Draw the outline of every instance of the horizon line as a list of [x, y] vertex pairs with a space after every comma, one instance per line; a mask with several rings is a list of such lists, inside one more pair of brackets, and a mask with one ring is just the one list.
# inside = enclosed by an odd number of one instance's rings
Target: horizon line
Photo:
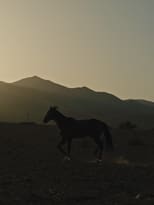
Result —
[[69, 89], [69, 88], [72, 89], [82, 88], [86, 88], [94, 92], [103, 93], [111, 94], [112, 95], [120, 99], [121, 100], [127, 101], [128, 100], [132, 100], [145, 101], [154, 103], [154, 101], [152, 100], [141, 98], [124, 98], [120, 97], [115, 94], [105, 91], [100, 90], [96, 90], [92, 88], [91, 88], [88, 86], [82, 86], [70, 87], [66, 85], [64, 85], [58, 82], [53, 81], [49, 79], [47, 79], [43, 77], [41, 77], [37, 75], [31, 75], [33, 76], [29, 76], [18, 79], [17, 80], [8, 82], [9, 81], [4, 81], [0, 80], [1, 84], [2, 83], [12, 84], [25, 79], [32, 78], [36, 78], [46, 81], [48, 81], [57, 85], [62, 86]]

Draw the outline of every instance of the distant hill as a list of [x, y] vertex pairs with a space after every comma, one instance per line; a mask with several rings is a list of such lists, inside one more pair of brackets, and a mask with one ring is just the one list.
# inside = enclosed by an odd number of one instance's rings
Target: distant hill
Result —
[[45, 80], [37, 76], [32, 76], [34, 77], [25, 78], [20, 80], [13, 83], [12, 84], [14, 85], [23, 87], [36, 89], [44, 92], [54, 93], [55, 91], [55, 93], [64, 92], [67, 88], [63, 86], [57, 84], [48, 80]]
[[110, 124], [114, 126], [118, 125], [122, 122], [129, 120], [135, 123], [141, 127], [154, 127], [154, 103], [149, 101], [141, 100], [123, 100], [111, 94], [104, 92], [97, 92], [86, 87], [70, 88], [63, 86], [48, 80], [45, 80], [36, 76], [31, 77], [27, 78], [11, 83], [0, 82], [0, 94], [1, 98], [0, 103], [0, 121], [41, 121], [45, 113], [50, 105], [58, 105], [61, 111], [67, 115], [72, 116], [78, 118], [97, 118], [106, 121]]

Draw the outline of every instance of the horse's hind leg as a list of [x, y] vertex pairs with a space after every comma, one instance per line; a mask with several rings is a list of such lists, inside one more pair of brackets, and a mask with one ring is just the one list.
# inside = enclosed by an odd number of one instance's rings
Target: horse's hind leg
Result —
[[67, 144], [67, 155], [70, 159], [71, 149], [72, 139], [70, 139], [72, 138], [68, 139]]

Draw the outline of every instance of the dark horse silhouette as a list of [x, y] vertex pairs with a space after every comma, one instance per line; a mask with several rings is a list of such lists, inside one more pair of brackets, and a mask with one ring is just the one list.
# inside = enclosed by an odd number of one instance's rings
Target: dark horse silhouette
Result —
[[[111, 149], [112, 150], [113, 148], [112, 137], [109, 131], [109, 129], [107, 125], [103, 122], [95, 119], [81, 120], [77, 120], [73, 118], [67, 117], [58, 111], [57, 107], [50, 107], [44, 118], [44, 123], [48, 123], [51, 120], [55, 121], [57, 125], [60, 130], [60, 133], [62, 137], [62, 139], [58, 145], [58, 148], [62, 154], [64, 154], [67, 159], [70, 159], [71, 147], [72, 139], [75, 138], [83, 138], [87, 136], [91, 137], [97, 145], [97, 149], [95, 151], [95, 155], [97, 156], [97, 160], [100, 161], [102, 160], [102, 154], [104, 146], [104, 141], [105, 143], [107, 148]], [[67, 144], [67, 152], [63, 149], [63, 145], [64, 145]]]

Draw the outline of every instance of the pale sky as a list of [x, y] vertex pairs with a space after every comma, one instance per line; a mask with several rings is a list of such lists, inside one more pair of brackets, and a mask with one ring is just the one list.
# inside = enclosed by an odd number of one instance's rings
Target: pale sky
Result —
[[154, 0], [0, 0], [0, 80], [10, 82], [29, 76], [36, 75], [70, 87], [83, 86], [87, 86], [95, 90], [99, 90], [112, 93], [122, 98], [142, 98], [154, 101], [154, 6]]

